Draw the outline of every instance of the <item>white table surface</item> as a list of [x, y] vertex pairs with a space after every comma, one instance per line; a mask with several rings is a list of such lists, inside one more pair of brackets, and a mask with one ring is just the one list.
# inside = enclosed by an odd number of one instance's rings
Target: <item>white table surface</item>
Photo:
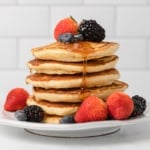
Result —
[[[121, 130], [113, 134], [102, 136], [87, 138], [64, 138], [48, 137], [36, 135], [27, 132], [21, 128], [11, 127], [0, 125], [0, 145], [3, 150], [11, 150], [9, 149], [18, 150], [52, 150], [50, 149], [57, 150], [59, 149], [64, 150], [75, 150], [79, 149], [86, 150], [97, 150], [102, 149], [121, 150], [119, 149], [125, 150], [134, 149], [139, 150], [150, 147], [150, 122], [142, 123], [142, 122], [135, 125], [130, 125], [122, 127]], [[143, 72], [135, 71], [120, 71], [121, 76], [121, 80], [125, 81], [129, 84], [129, 88], [126, 92], [130, 95], [138, 94], [144, 97], [150, 102], [150, 81], [149, 79], [150, 75], [150, 71], [141, 71]], [[25, 77], [30, 73], [23, 71], [0, 71], [0, 100], [4, 102], [7, 94], [9, 90], [15, 87], [23, 87], [31, 91], [31, 86], [25, 84]]]

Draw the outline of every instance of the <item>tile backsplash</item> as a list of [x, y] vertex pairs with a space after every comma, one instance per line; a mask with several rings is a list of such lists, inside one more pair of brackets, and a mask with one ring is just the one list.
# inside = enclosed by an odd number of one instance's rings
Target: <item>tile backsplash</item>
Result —
[[0, 60], [0, 70], [14, 69], [15, 70], [27, 69], [26, 65], [28, 61], [32, 59], [31, 48], [47, 44], [54, 41], [53, 36], [53, 30], [56, 23], [61, 19], [70, 15], [80, 22], [83, 18], [86, 19], [94, 19], [104, 27], [106, 31], [106, 40], [112, 41], [120, 43], [120, 47], [117, 53], [121, 60], [118, 63], [118, 68], [125, 70], [150, 70], [150, 4], [150, 0], [0, 0], [0, 53], [1, 51]]

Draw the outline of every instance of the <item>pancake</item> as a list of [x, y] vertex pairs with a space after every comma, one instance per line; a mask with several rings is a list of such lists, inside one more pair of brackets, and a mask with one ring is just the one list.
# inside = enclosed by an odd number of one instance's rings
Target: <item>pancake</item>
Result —
[[37, 101], [35, 97], [34, 96], [30, 96], [27, 100], [27, 102], [26, 102], [28, 106], [32, 105], [36, 105], [42, 108], [45, 113], [50, 115], [54, 115], [63, 116], [74, 114], [76, 112], [80, 105], [80, 103], [66, 103], [60, 102], [58, 103], [54, 102], [50, 102], [43, 100]]
[[106, 56], [109, 56], [115, 53], [119, 46], [119, 44], [118, 43], [108, 42], [96, 42], [80, 41], [82, 42], [72, 43], [67, 43], [69, 44], [59, 42], [55, 42], [51, 44], [40, 47], [34, 48], [32, 50], [32, 54], [36, 57], [34, 58], [45, 60], [53, 60], [67, 62], [78, 62], [86, 60], [84, 59], [89, 60], [99, 58]]
[[82, 63], [84, 62], [75, 62], [77, 63], [72, 62], [68, 63], [69, 62], [64, 62], [48, 60], [43, 60], [35, 59], [28, 62], [28, 68], [29, 68], [31, 72], [36, 73], [54, 74], [73, 74], [82, 73], [84, 70], [84, 65], [86, 65], [86, 71], [87, 73], [98, 72], [110, 69], [115, 67], [118, 60], [118, 56], [112, 55], [113, 56], [108, 56], [100, 58], [101, 59], [91, 60], [89, 61], [85, 64]]
[[84, 89], [86, 90], [82, 91], [79, 89], [72, 89], [60, 90], [48, 89], [48, 90], [41, 88], [34, 87], [33, 90], [33, 94], [36, 98], [37, 100], [44, 99], [51, 102], [73, 102], [71, 103], [78, 102], [82, 102], [82, 98], [83, 99], [88, 96], [92, 94], [93, 94], [104, 100], [106, 100], [107, 97], [114, 92], [118, 91], [122, 91], [122, 92], [126, 90], [128, 86], [126, 83], [119, 81], [115, 81], [110, 85], [99, 87]]
[[52, 115], [45, 115], [43, 121], [41, 122], [46, 123], [55, 124], [59, 124], [60, 119], [61, 121], [62, 116]]
[[110, 84], [115, 80], [116, 80], [120, 77], [119, 72], [115, 69], [112, 69], [101, 72], [94, 73], [88, 74], [86, 74], [86, 77], [81, 74], [73, 75], [55, 75], [39, 74], [37, 73], [29, 75], [26, 79], [26, 83], [33, 85], [35, 87], [39, 87], [47, 89], [52, 88], [58, 89], [69, 88], [76, 88], [85, 86], [86, 87], [97, 87], [105, 85], [109, 85]]

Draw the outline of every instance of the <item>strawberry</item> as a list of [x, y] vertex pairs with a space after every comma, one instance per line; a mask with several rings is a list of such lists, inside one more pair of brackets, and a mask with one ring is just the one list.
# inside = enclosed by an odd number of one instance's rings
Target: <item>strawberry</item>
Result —
[[8, 94], [6, 98], [5, 104], [4, 105], [4, 109], [7, 111], [15, 111], [21, 109], [23, 109], [26, 105], [26, 101], [29, 96], [29, 94], [25, 89], [21, 88], [15, 88], [11, 90]]
[[65, 33], [69, 33], [76, 34], [78, 29], [78, 23], [71, 17], [67, 17], [69, 18], [65, 18], [59, 21], [54, 30], [54, 36], [57, 41], [59, 36], [60, 35]]
[[95, 96], [90, 96], [88, 97], [84, 100], [74, 116], [75, 122], [79, 123], [84, 122], [96, 121], [105, 120], [107, 119], [107, 107], [106, 103], [102, 100]]
[[108, 109], [108, 111], [111, 118], [112, 116], [112, 118], [117, 120], [121, 120], [129, 118], [129, 117], [133, 111], [134, 107], [134, 104], [131, 98], [127, 94], [120, 92], [116, 92], [112, 94], [107, 98], [107, 100], [106, 101]]

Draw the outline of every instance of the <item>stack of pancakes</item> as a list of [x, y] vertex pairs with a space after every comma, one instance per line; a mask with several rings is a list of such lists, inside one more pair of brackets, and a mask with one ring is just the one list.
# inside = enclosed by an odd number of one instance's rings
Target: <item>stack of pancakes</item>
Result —
[[26, 82], [33, 86], [33, 91], [32, 96], [29, 97], [27, 101], [27, 105], [37, 105], [43, 108], [46, 115], [44, 122], [51, 123], [59, 123], [59, 121], [62, 117], [67, 115], [74, 114], [80, 106], [82, 101], [89, 95], [95, 95], [105, 100], [112, 93], [116, 91], [123, 91], [127, 88], [127, 84], [118, 80], [120, 76], [119, 73], [115, 67], [119, 58], [114, 54], [118, 48], [119, 44], [111, 42], [92, 42], [80, 41], [82, 42], [70, 43], [69, 44], [57, 42], [44, 46], [32, 49], [32, 52], [35, 58], [35, 59], [28, 62], [28, 66], [30, 70], [31, 74], [26, 78]]

